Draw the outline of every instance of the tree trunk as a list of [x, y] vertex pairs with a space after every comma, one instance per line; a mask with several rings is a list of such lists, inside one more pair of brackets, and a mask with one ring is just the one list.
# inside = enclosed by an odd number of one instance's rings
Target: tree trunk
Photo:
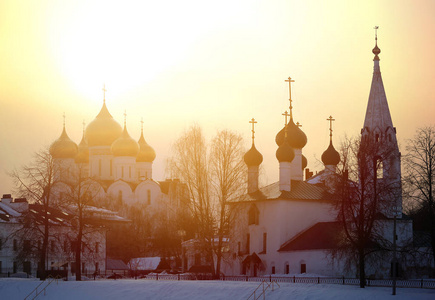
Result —
[[360, 284], [360, 288], [365, 288], [366, 281], [365, 274], [365, 264], [364, 251], [365, 250], [361, 249], [358, 251], [359, 261], [359, 274]]
[[81, 267], [81, 260], [82, 242], [83, 230], [82, 213], [82, 209], [80, 205], [80, 203], [78, 209], [79, 214], [78, 218], [78, 227], [77, 244], [75, 256], [76, 256], [76, 281], [81, 281], [81, 276], [82, 272]]

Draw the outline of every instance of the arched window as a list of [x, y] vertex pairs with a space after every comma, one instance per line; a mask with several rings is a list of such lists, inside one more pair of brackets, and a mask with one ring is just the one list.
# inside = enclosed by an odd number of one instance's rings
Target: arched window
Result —
[[382, 160], [379, 157], [377, 160], [376, 167], [376, 171], [377, 179], [382, 179], [384, 176], [384, 168]]
[[255, 204], [252, 204], [248, 212], [248, 225], [258, 225], [259, 223], [259, 212]]
[[151, 203], [151, 190], [148, 189], [147, 192], [147, 205], [150, 205]]
[[287, 261], [285, 264], [285, 274], [289, 274], [289, 264]]

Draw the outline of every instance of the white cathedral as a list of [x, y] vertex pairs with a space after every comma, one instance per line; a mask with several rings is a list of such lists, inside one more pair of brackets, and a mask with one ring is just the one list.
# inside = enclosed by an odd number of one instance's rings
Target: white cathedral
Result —
[[[278, 146], [276, 157], [279, 162], [279, 181], [263, 187], [259, 188], [259, 167], [263, 160], [262, 154], [255, 148], [253, 135], [251, 149], [245, 154], [244, 159], [248, 169], [247, 193], [229, 204], [235, 215], [230, 231], [230, 254], [225, 260], [222, 269], [226, 274], [255, 276], [267, 274], [296, 274], [307, 273], [331, 276], [356, 276], [356, 269], [346, 269], [343, 262], [333, 258], [330, 251], [334, 246], [333, 232], [337, 232], [337, 201], [328, 190], [328, 177], [335, 176], [340, 159], [340, 155], [333, 146], [331, 129], [329, 146], [321, 157], [326, 168], [313, 177], [304, 179], [303, 172], [307, 165], [307, 161], [303, 154], [303, 149], [307, 142], [307, 136], [294, 121], [292, 113], [291, 86], [292, 79], [289, 77], [290, 105], [290, 114], [284, 113], [291, 118], [288, 123], [277, 135], [275, 140]], [[381, 158], [383, 169], [383, 181], [394, 185], [394, 196], [384, 214], [385, 218], [378, 223], [383, 228], [384, 236], [390, 243], [393, 239], [393, 209], [397, 210], [397, 245], [402, 246], [412, 241], [412, 221], [402, 217], [401, 178], [401, 164], [395, 129], [393, 125], [382, 80], [379, 64], [379, 50], [376, 37], [376, 45], [374, 49], [374, 70], [365, 119], [361, 132], [363, 140], [370, 139], [382, 144], [383, 149], [390, 150], [388, 157]], [[367, 267], [366, 276], [389, 277], [391, 265], [389, 261], [382, 266], [375, 268]], [[328, 120], [332, 122], [332, 116]]]
[[142, 121], [141, 135], [138, 141], [132, 138], [127, 131], [126, 120], [124, 120], [124, 128], [115, 120], [107, 109], [105, 97], [100, 111], [93, 121], [89, 123], [83, 133], [82, 141], [78, 145], [68, 137], [64, 122], [61, 136], [51, 144], [49, 151], [54, 160], [55, 170], [55, 193], [62, 199], [62, 194], [70, 191], [67, 185], [78, 174], [92, 184], [93, 197], [99, 199], [110, 199], [114, 201], [118, 200], [130, 205], [135, 204], [146, 205], [150, 211], [162, 210], [170, 205], [175, 209], [181, 205], [180, 201], [184, 198], [184, 188], [180, 185], [178, 180], [155, 181], [152, 176], [152, 165], [156, 155], [155, 151], [145, 140], [143, 133], [143, 123]]

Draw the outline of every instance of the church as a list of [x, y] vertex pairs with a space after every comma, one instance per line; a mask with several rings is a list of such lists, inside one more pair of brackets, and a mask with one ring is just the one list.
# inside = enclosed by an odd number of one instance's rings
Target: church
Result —
[[61, 136], [51, 144], [49, 151], [54, 160], [55, 168], [55, 181], [58, 182], [56, 189], [57, 196], [61, 198], [69, 191], [66, 183], [73, 180], [74, 174], [78, 174], [82, 178], [87, 180], [92, 186], [92, 197], [98, 199], [107, 199], [113, 201], [117, 201], [131, 205], [139, 204], [147, 206], [148, 211], [157, 211], [166, 208], [170, 205], [175, 209], [183, 204], [180, 199], [188, 198], [183, 194], [185, 190], [178, 180], [169, 179], [160, 182], [154, 181], [152, 173], [152, 167], [156, 154], [154, 150], [145, 140], [143, 133], [143, 123], [142, 121], [141, 136], [137, 141], [131, 137], [128, 132], [125, 118], [123, 127], [112, 117], [106, 105], [106, 100], [104, 96], [102, 108], [93, 121], [89, 123], [83, 131], [83, 137], [78, 145], [70, 139], [66, 131], [64, 122]]
[[[325, 168], [313, 177], [306, 169], [304, 181], [304, 170], [307, 165], [307, 160], [303, 154], [303, 149], [309, 139], [294, 120], [292, 108], [291, 87], [292, 78], [288, 78], [290, 98], [289, 112], [284, 113], [286, 125], [278, 133], [275, 139], [277, 146], [276, 157], [279, 162], [279, 181], [259, 188], [259, 167], [263, 160], [263, 156], [257, 149], [254, 143], [254, 119], [252, 119], [252, 146], [243, 158], [248, 168], [247, 193], [229, 204], [229, 208], [234, 215], [230, 230], [230, 252], [222, 267], [226, 275], [242, 275], [257, 276], [269, 274], [302, 274], [307, 273], [328, 276], [357, 276], [356, 268], [347, 268], [342, 260], [334, 258], [331, 251], [335, 246], [335, 237], [340, 230], [338, 219], [337, 197], [331, 192], [334, 177], [338, 176], [337, 167], [341, 160], [340, 155], [333, 145], [332, 132], [332, 116], [328, 120], [330, 124], [330, 143], [321, 158]], [[389, 156], [379, 157], [380, 173], [379, 183], [393, 187], [392, 197], [388, 200], [388, 204], [382, 211], [382, 217], [375, 224], [380, 227], [384, 239], [392, 243], [393, 237], [393, 216], [397, 216], [397, 246], [401, 247], [411, 243], [413, 238], [412, 221], [402, 214], [401, 163], [395, 128], [392, 121], [382, 80], [379, 63], [380, 50], [377, 45], [377, 36], [374, 50], [374, 70], [365, 119], [361, 133], [361, 144], [373, 140]], [[391, 255], [381, 267], [366, 267], [366, 275], [378, 278], [389, 277], [391, 273]], [[402, 263], [401, 268], [407, 267]]]

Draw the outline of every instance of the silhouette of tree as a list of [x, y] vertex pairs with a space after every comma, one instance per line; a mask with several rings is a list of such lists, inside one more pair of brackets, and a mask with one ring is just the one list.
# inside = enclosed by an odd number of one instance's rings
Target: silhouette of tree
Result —
[[[191, 201], [190, 206], [192, 215], [197, 226], [196, 231], [202, 251], [212, 268], [214, 275], [219, 276], [222, 257], [223, 240], [228, 231], [229, 214], [226, 204], [229, 199], [236, 196], [243, 188], [242, 181], [244, 177], [242, 173], [244, 170], [242, 140], [241, 136], [228, 130], [220, 131], [208, 146], [199, 125], [193, 125], [177, 140], [173, 147], [174, 154], [170, 163], [170, 168], [174, 175], [179, 177], [181, 181], [185, 183], [188, 189]], [[215, 268], [213, 253], [217, 259]]]
[[51, 225], [49, 215], [50, 208], [54, 205], [53, 200], [53, 187], [56, 183], [54, 174], [55, 172], [54, 161], [47, 148], [35, 153], [32, 161], [18, 170], [14, 170], [9, 174], [13, 181], [16, 187], [14, 193], [26, 198], [30, 201], [41, 206], [42, 225], [35, 221], [30, 213], [24, 216], [25, 221], [25, 225], [21, 233], [34, 241], [42, 240], [41, 246], [37, 248], [31, 247], [39, 252], [39, 263], [38, 268], [40, 277], [45, 278], [45, 271], [47, 267], [46, 259], [48, 250], [48, 244], [51, 233], [50, 229]]
[[343, 238], [339, 240], [338, 248], [333, 250], [333, 254], [343, 259], [347, 267], [357, 266], [360, 287], [364, 289], [366, 282], [366, 264], [372, 265], [381, 261], [386, 250], [390, 249], [390, 243], [385, 237], [385, 228], [383, 222], [392, 212], [393, 205], [391, 201], [398, 186], [383, 179], [382, 174], [387, 172], [381, 158], [388, 158], [390, 154], [381, 144], [369, 138], [361, 139], [345, 139], [341, 146], [342, 158], [339, 174], [336, 178], [335, 192], [338, 199], [338, 219], [343, 229]]
[[[414, 137], [408, 141], [406, 148], [407, 153], [404, 157], [404, 195], [406, 200], [408, 212], [417, 217], [415, 221], [417, 229], [428, 231], [430, 235], [432, 258], [435, 262], [435, 204], [434, 200], [435, 186], [435, 125], [423, 127], [418, 129]], [[433, 274], [435, 277], [435, 268]]]

